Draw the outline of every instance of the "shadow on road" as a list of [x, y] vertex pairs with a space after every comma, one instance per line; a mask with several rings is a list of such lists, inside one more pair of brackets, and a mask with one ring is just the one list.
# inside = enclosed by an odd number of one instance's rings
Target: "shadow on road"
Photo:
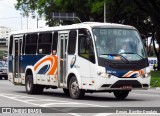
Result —
[[[144, 99], [139, 99], [141, 98], [137, 99], [138, 98], [135, 99], [127, 98], [123, 100], [119, 100], [117, 99], [113, 96], [114, 97], [110, 96], [112, 97], [108, 96], [100, 96], [99, 94], [99, 96], [92, 94], [87, 94], [82, 98], [77, 100], [81, 100], [86, 101], [84, 100], [89, 101], [97, 101], [102, 102], [106, 101], [109, 102], [107, 101], [113, 102], [113, 101], [117, 102], [124, 101], [128, 102], [133, 101], [147, 101]], [[42, 97], [46, 96], [50, 97], [63, 98], [71, 99], [69, 95], [65, 95], [63, 92], [59, 91], [58, 92], [56, 91], [57, 92], [51, 91], [45, 91], [40, 95], [30, 95], [33, 96], [44, 96]], [[14, 91], [17, 93], [23, 93], [28, 94], [24, 91]]]

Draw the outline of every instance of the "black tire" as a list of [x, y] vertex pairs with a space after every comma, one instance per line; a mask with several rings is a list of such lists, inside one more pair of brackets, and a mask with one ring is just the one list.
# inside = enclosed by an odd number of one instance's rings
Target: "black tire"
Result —
[[82, 98], [85, 94], [85, 91], [81, 89], [79, 89], [79, 86], [77, 80], [75, 76], [73, 76], [70, 81], [69, 84], [69, 93], [71, 98], [76, 99]]
[[63, 91], [65, 95], [69, 96], [69, 89], [63, 88]]
[[33, 84], [33, 76], [32, 75], [28, 75], [26, 78], [25, 89], [26, 87], [26, 92], [29, 94], [42, 94], [43, 92], [44, 87], [41, 85], [39, 85]]
[[40, 85], [36, 85], [37, 89], [36, 94], [42, 94], [44, 89], [44, 86]]
[[2, 77], [0, 75], [0, 80], [2, 80]]
[[115, 91], [114, 94], [114, 96], [118, 99], [122, 100], [126, 98], [128, 96], [129, 92], [130, 91]]
[[5, 80], [8, 80], [8, 76], [5, 76]]

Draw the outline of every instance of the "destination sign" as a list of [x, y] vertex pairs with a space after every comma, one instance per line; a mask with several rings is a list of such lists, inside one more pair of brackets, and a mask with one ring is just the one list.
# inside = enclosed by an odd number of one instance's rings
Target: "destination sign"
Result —
[[100, 33], [99, 31], [100, 35], [115, 35], [122, 36], [131, 35], [129, 34], [133, 31], [130, 30], [118, 29], [117, 29], [100, 29]]

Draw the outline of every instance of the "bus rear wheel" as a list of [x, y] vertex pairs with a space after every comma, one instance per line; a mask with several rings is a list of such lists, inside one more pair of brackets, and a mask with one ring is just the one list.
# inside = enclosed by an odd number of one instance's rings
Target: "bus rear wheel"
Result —
[[117, 99], [122, 99], [120, 100], [124, 99], [128, 96], [129, 92], [130, 91], [116, 91], [115, 90], [114, 95]]
[[80, 89], [79, 88], [78, 82], [75, 76], [73, 76], [70, 81], [69, 84], [69, 93], [71, 98], [76, 99], [82, 98], [84, 96], [85, 92], [84, 90]]
[[32, 75], [28, 75], [26, 78], [25, 89], [26, 87], [26, 92], [29, 94], [39, 94], [43, 93], [43, 91], [44, 87], [41, 85], [35, 85], [33, 82], [33, 76]]

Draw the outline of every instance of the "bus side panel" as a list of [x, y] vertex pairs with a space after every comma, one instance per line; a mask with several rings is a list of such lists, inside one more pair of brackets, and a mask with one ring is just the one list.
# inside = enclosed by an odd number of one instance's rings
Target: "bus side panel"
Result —
[[14, 56], [10, 55], [8, 57], [8, 76], [9, 82], [10, 80], [13, 84], [13, 69], [12, 71], [13, 65], [13, 57]]
[[37, 75], [37, 79], [38, 78], [40, 77], [41, 79], [41, 84], [46, 85], [55, 85], [57, 80], [57, 60], [58, 60], [56, 55], [46, 55], [42, 57], [39, 55], [38, 56], [38, 60], [34, 65], [34, 70]]
[[23, 55], [21, 56], [20, 65], [21, 63], [20, 67], [20, 71], [21, 73], [25, 73], [25, 71], [26, 67], [30, 65], [31, 66], [33, 66], [38, 60], [38, 59], [37, 55]]
[[[34, 65], [38, 60], [39, 59], [37, 55], [22, 55], [20, 58], [20, 72], [22, 80], [22, 84], [25, 84], [25, 74], [26, 76], [25, 71], [27, 66], [34, 66]], [[32, 77], [35, 78], [37, 77]], [[33, 71], [32, 73], [34, 73]], [[41, 81], [40, 79], [39, 81]]]
[[[52, 69], [56, 66], [54, 66], [57, 62], [55, 61], [56, 57], [57, 56], [49, 55], [23, 55], [21, 59], [22, 59], [21, 62], [21, 73], [24, 74], [27, 66], [33, 66], [33, 71], [35, 71], [31, 73], [35, 73], [36, 76], [33, 78], [37, 78], [33, 80], [37, 80], [33, 83], [37, 84], [48, 85], [52, 85], [56, 86], [58, 85], [57, 76], [57, 67], [56, 69]], [[22, 75], [23, 79], [21, 80], [25, 80], [25, 75]], [[55, 71], [52, 71], [53, 70]]]
[[20, 73], [20, 75], [22, 79], [22, 84], [25, 85], [25, 73]]

